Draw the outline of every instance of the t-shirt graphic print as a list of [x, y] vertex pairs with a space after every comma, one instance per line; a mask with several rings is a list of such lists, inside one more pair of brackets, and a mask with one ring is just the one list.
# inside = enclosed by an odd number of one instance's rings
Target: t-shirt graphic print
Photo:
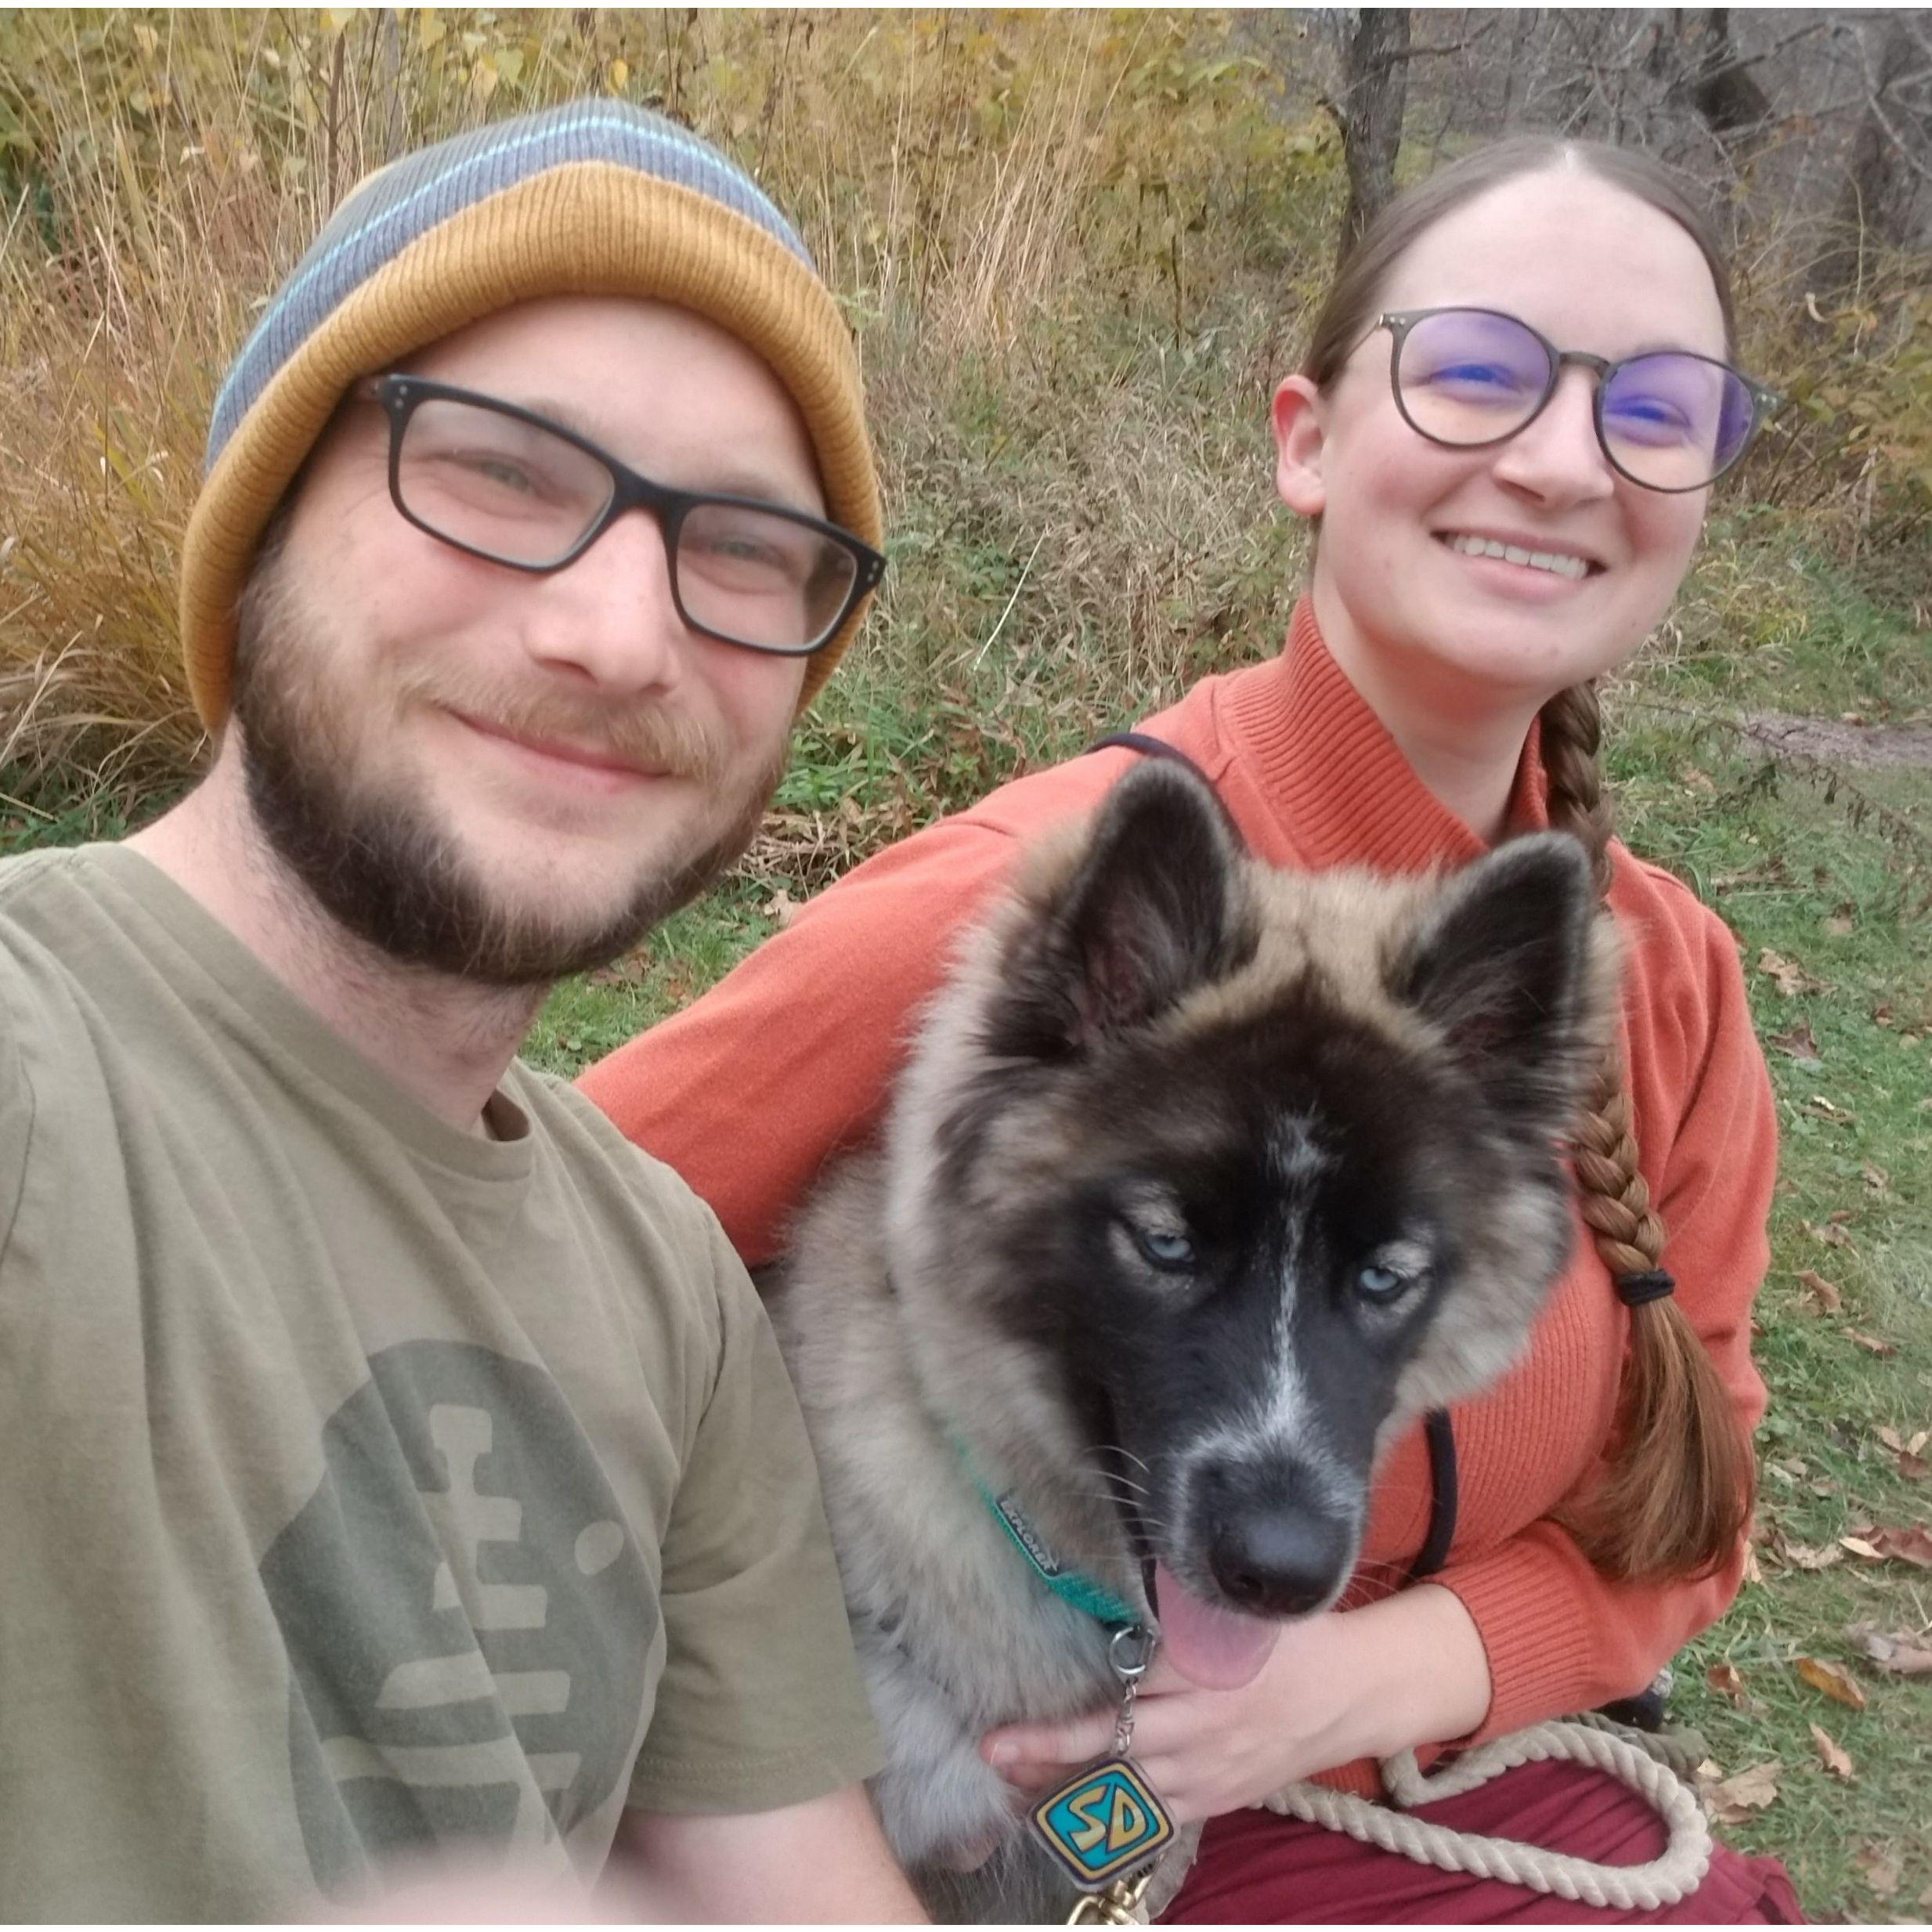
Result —
[[291, 1659], [290, 1767], [303, 1838], [318, 1887], [338, 1900], [358, 1895], [375, 1860], [459, 1840], [535, 1862], [614, 1793], [636, 1747], [648, 1643], [658, 1623], [648, 1574], [608, 1483], [551, 1378], [541, 1369], [470, 1345], [419, 1340], [385, 1349], [370, 1362], [370, 1379], [331, 1417], [323, 1434], [326, 1474], [311, 1499], [265, 1554], [260, 1571]]

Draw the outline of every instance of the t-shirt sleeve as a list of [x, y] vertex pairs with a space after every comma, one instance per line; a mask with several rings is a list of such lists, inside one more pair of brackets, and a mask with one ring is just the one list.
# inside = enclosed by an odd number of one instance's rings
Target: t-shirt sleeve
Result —
[[1017, 841], [1008, 832], [962, 818], [944, 822], [870, 860], [824, 894], [692, 1006], [635, 1038], [585, 1073], [579, 1085], [629, 1138], [672, 1168], [716, 1211], [738, 1254], [755, 1266], [781, 1251], [787, 1222], [829, 1158], [870, 1138], [908, 1045], [915, 1013], [941, 983], [961, 926], [990, 898], [1013, 862]]
[[706, 1215], [722, 1325], [718, 1370], [681, 1476], [663, 1544], [661, 1598], [667, 1655], [649, 1728], [633, 1776], [627, 1802], [645, 1809], [674, 1812], [744, 1812], [796, 1804], [858, 1782], [879, 1768], [879, 1745], [852, 1648], [811, 1446], [768, 1320], [742, 1266]]
[[[1667, 1234], [1665, 1261], [1677, 1280], [1677, 1296], [1728, 1389], [1741, 1428], [1753, 1429], [1765, 1410], [1765, 1389], [1750, 1356], [1750, 1308], [1769, 1262], [1767, 1226], [1776, 1162], [1776, 1110], [1768, 1071], [1752, 1028], [1742, 972], [1729, 933], [1713, 915], [1703, 919], [1703, 974], [1712, 1015], [1702, 1063], [1685, 1070], [1688, 1097], [1657, 1191]], [[1717, 1619], [1735, 1597], [1746, 1554], [1742, 1542], [1715, 1574], [1697, 1580], [1618, 1584], [1599, 1575], [1565, 1531], [1544, 1520], [1476, 1560], [1450, 1565], [1433, 1580], [1455, 1591], [1476, 1622], [1488, 1653], [1493, 1703], [1476, 1738], [1499, 1735], [1553, 1715], [1589, 1709], [1641, 1688], [1688, 1639]]]

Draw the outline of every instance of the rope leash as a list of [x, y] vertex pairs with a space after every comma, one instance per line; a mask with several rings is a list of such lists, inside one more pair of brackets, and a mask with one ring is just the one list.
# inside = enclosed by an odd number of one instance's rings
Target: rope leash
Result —
[[[1606, 1909], [1648, 1911], [1677, 1902], [1696, 1889], [1709, 1867], [1712, 1838], [1699, 1799], [1670, 1765], [1621, 1735], [1576, 1722], [1552, 1720], [1468, 1751], [1443, 1771], [1425, 1777], [1410, 1751], [1384, 1763], [1384, 1781], [1397, 1811], [1313, 1783], [1293, 1784], [1263, 1802], [1263, 1808], [1315, 1824], [1445, 1871], [1466, 1872]], [[1614, 1776], [1646, 1800], [1666, 1823], [1667, 1845], [1657, 1858], [1641, 1865], [1607, 1865], [1517, 1841], [1456, 1831], [1405, 1815], [1417, 1807], [1463, 1794], [1525, 1763], [1554, 1760], [1579, 1762]]]
[[[1667, 1739], [1635, 1732], [1593, 1714], [1539, 1724], [1464, 1753], [1453, 1764], [1426, 1776], [1410, 1751], [1383, 1763], [1384, 1784], [1398, 1810], [1308, 1782], [1290, 1786], [1259, 1806], [1446, 1871], [1465, 1872], [1612, 1910], [1652, 1910], [1677, 1902], [1697, 1889], [1710, 1865], [1713, 1842], [1701, 1802], [1672, 1761], [1677, 1756]], [[1463, 1794], [1523, 1764], [1538, 1760], [1582, 1763], [1616, 1778], [1644, 1798], [1666, 1823], [1667, 1847], [1656, 1860], [1638, 1865], [1606, 1865], [1515, 1840], [1454, 1830], [1405, 1815], [1420, 1806]], [[1079, 1903], [1068, 1923], [1149, 1923], [1175, 1897], [1191, 1858], [1191, 1844], [1177, 1858]]]

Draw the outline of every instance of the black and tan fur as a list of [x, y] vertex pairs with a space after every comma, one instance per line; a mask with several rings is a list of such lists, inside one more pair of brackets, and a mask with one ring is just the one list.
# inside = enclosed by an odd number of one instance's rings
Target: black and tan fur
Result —
[[[1334, 1603], [1356, 1563], [1377, 1453], [1423, 1410], [1470, 1395], [1514, 1362], [1571, 1248], [1569, 1188], [1559, 1148], [1605, 1045], [1614, 970], [1581, 848], [1556, 834], [1516, 841], [1446, 883], [1277, 873], [1247, 857], [1202, 781], [1161, 762], [1132, 771], [1083, 832], [1037, 850], [927, 1013], [879, 1150], [842, 1168], [802, 1218], [776, 1313], [816, 1447], [855, 1632], [890, 1760], [875, 1786], [889, 1835], [931, 1905], [948, 1916], [1002, 1919], [1060, 1916], [1070, 1895], [1019, 1834], [1009, 1793], [977, 1749], [991, 1727], [1093, 1709], [1113, 1698], [1100, 1627], [1046, 1591], [996, 1526], [967, 1468], [1017, 1496], [1049, 1544], [1132, 1605], [1143, 1604], [1134, 1536], [1203, 1600], [1269, 1616], [1306, 1614]], [[955, 1868], [992, 1832], [1001, 1848], [970, 1873]]]

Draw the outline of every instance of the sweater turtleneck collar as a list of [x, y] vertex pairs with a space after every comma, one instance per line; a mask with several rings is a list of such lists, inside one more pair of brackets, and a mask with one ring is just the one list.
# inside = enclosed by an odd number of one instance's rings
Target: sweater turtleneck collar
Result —
[[[1230, 681], [1228, 720], [1259, 767], [1263, 792], [1275, 803], [1283, 833], [1299, 863], [1313, 870], [1361, 864], [1381, 873], [1398, 874], [1467, 864], [1489, 848], [1472, 829], [1430, 792], [1402, 754], [1392, 735], [1330, 653], [1305, 593], [1295, 607], [1284, 652], [1254, 675]], [[1511, 834], [1547, 829], [1547, 781], [1540, 757], [1540, 721], [1532, 724], [1513, 784], [1505, 819]]]

